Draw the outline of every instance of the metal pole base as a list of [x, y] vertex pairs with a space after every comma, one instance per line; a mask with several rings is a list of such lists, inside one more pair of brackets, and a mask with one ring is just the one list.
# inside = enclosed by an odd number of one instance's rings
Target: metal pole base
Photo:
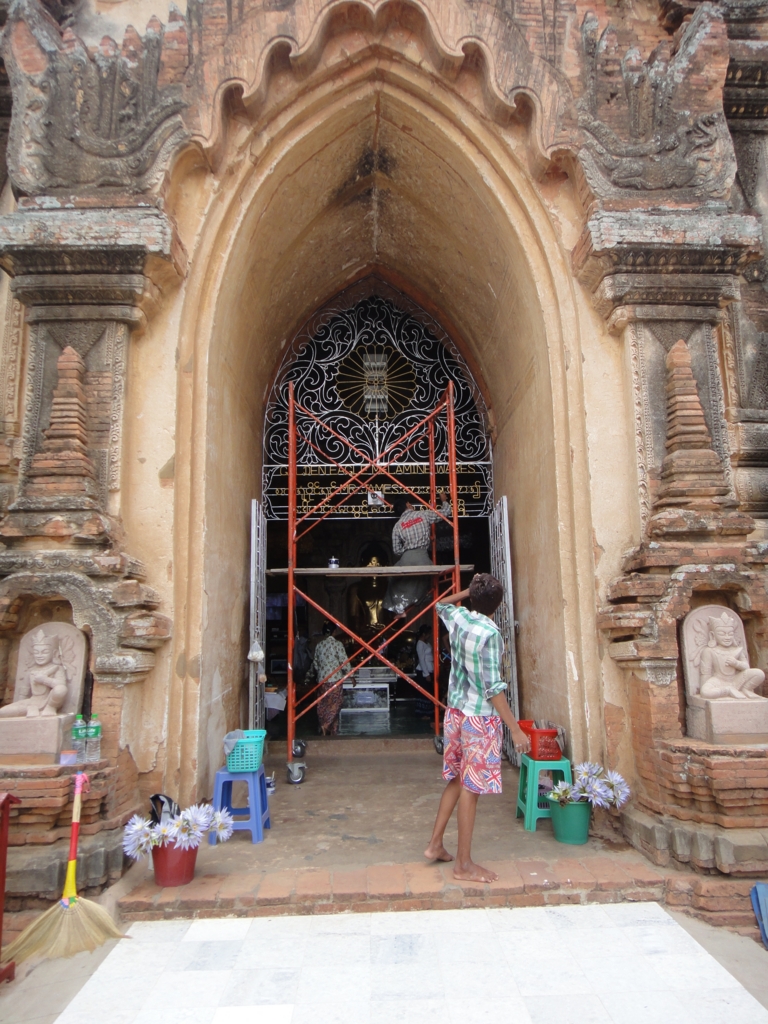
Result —
[[298, 785], [304, 782], [306, 770], [306, 764], [303, 762], [299, 762], [288, 762], [286, 766], [287, 770], [287, 780], [289, 784]]

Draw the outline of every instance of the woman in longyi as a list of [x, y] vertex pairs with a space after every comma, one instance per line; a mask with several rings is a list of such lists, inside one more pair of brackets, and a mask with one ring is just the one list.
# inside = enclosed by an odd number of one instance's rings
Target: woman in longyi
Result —
[[333, 622], [327, 621], [323, 627], [323, 638], [316, 646], [312, 665], [318, 682], [322, 682], [321, 691], [323, 695], [316, 707], [321, 733], [325, 735], [335, 735], [338, 731], [343, 695], [343, 686], [332, 687], [341, 680], [349, 666], [342, 668], [347, 660], [347, 652], [338, 637], [338, 629]]

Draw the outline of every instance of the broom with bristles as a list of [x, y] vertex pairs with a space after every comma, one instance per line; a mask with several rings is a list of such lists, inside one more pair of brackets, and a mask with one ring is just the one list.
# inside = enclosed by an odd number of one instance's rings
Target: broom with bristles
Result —
[[77, 896], [76, 883], [76, 868], [82, 793], [88, 782], [87, 774], [78, 771], [75, 778], [74, 800], [68, 864], [62, 898], [38, 918], [2, 951], [0, 960], [20, 962], [34, 955], [51, 958], [72, 956], [83, 951], [92, 951], [110, 939], [124, 937], [106, 911], [97, 903]]

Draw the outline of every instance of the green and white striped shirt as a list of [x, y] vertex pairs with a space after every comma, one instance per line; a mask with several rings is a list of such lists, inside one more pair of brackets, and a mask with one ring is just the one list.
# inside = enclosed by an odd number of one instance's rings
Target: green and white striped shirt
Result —
[[497, 627], [489, 617], [457, 605], [437, 603], [436, 610], [449, 632], [452, 660], [447, 703], [449, 707], [457, 709], [467, 715], [491, 716], [497, 713], [490, 703], [490, 699], [507, 689], [501, 675], [501, 661], [503, 650], [503, 640]]

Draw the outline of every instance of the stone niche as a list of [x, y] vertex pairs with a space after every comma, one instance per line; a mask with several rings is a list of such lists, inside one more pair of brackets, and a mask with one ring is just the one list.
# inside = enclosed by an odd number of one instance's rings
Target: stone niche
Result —
[[47, 622], [33, 628], [22, 637], [19, 646], [14, 692], [11, 701], [0, 707], [0, 764], [56, 764], [66, 735], [81, 707], [87, 650], [86, 639], [81, 630], [65, 622]]
[[750, 667], [743, 623], [737, 613], [722, 605], [706, 605], [690, 612], [684, 620], [682, 630], [683, 663], [686, 693], [686, 723], [688, 736], [715, 744], [768, 744], [768, 700], [759, 693], [765, 681], [765, 674], [759, 669]]

